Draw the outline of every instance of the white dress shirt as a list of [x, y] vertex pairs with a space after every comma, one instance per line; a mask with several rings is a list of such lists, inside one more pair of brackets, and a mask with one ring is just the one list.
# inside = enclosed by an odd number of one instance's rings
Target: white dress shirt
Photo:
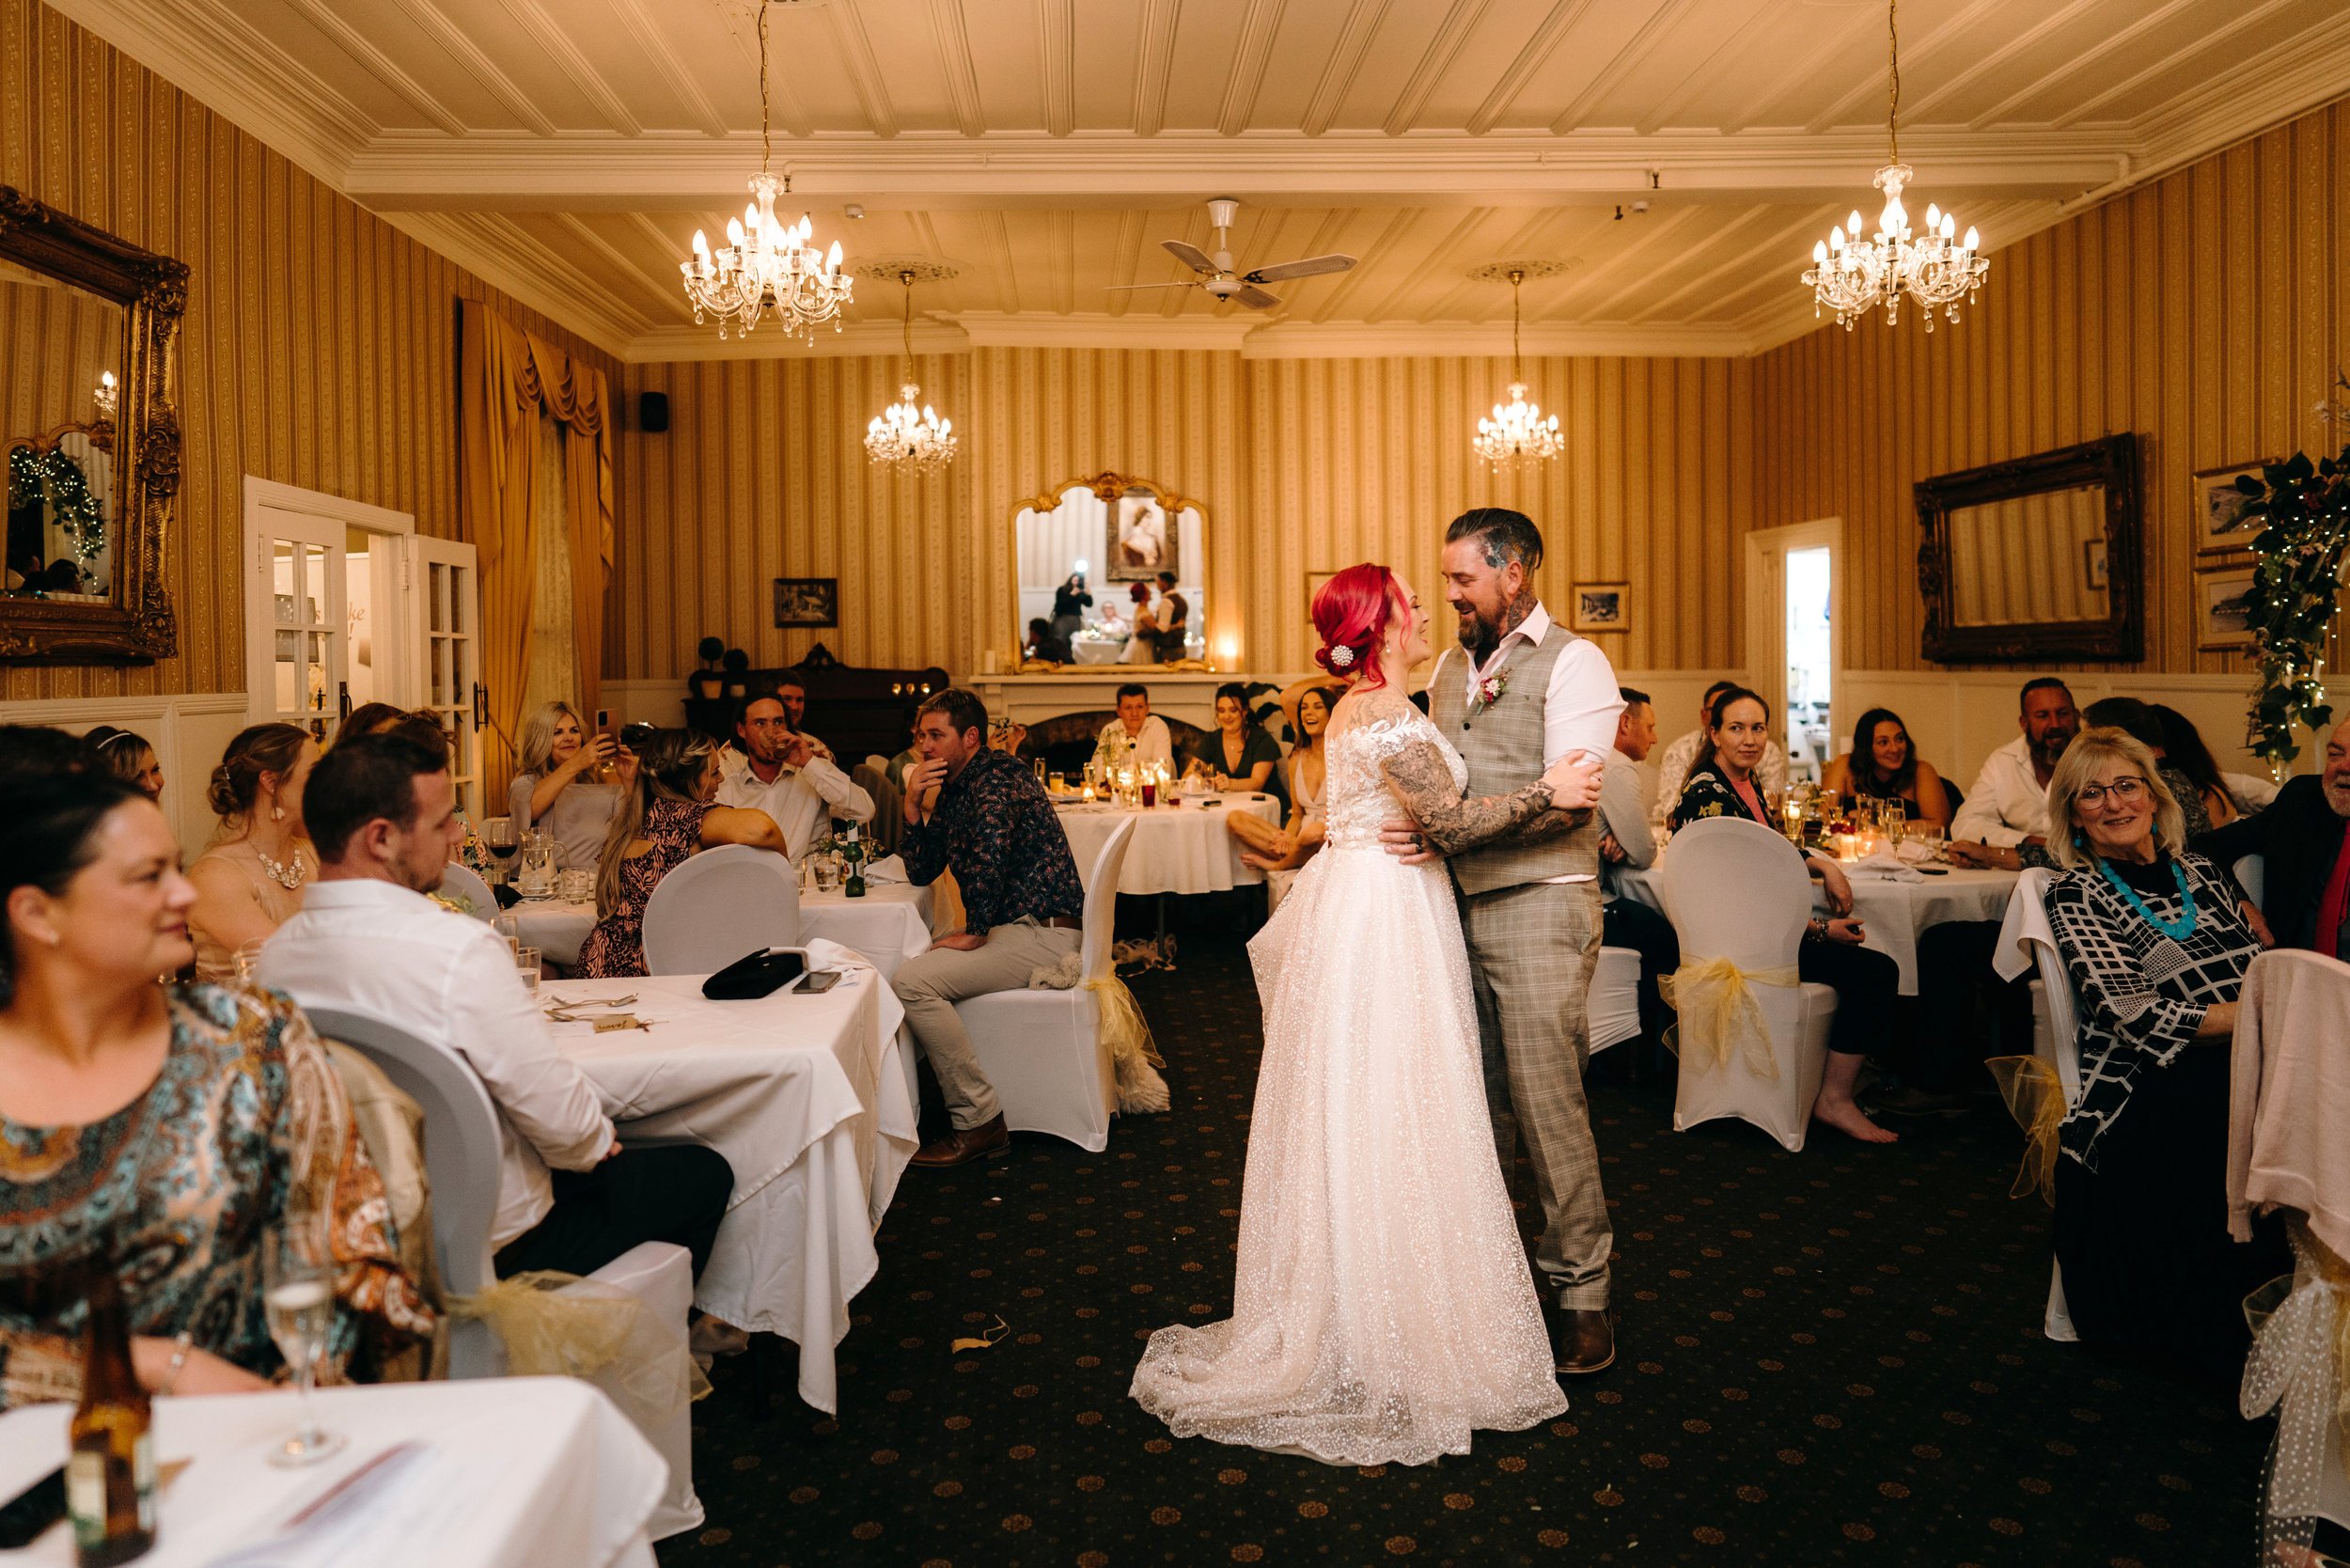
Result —
[[316, 881], [306, 887], [303, 910], [271, 935], [261, 952], [258, 979], [306, 1006], [350, 1007], [377, 1014], [420, 1039], [455, 1050], [470, 1063], [499, 1111], [501, 1152], [497, 1204], [490, 1239], [494, 1251], [535, 1227], [553, 1207], [548, 1167], [585, 1171], [600, 1164], [615, 1138], [613, 1124], [591, 1079], [555, 1048], [546, 1021], [521, 980], [511, 949], [488, 923], [455, 913], [407, 888], [371, 878]]
[[2047, 835], [2046, 789], [2034, 773], [2028, 741], [2021, 734], [1988, 756], [1950, 826], [1949, 836], [1952, 841], [1979, 841], [1997, 847], [2015, 847], [2030, 837]]
[[[1650, 821], [1654, 838], [1661, 842], [1668, 837], [1668, 820], [1680, 799], [1706, 732], [1701, 727], [1676, 738], [1660, 752], [1658, 789], [1650, 809]], [[1775, 741], [1766, 747], [1752, 780], [1761, 793], [1782, 792], [1788, 788], [1789, 761], [1785, 747]]]
[[[1643, 802], [1638, 766], [1631, 758], [1611, 747], [1608, 753], [1598, 808], [1604, 831], [1613, 836], [1626, 855], [1623, 866], [1643, 870], [1654, 862], [1656, 844]], [[1603, 862], [1603, 882], [1613, 885], [1612, 867]]]
[[1171, 774], [1176, 771], [1171, 732], [1164, 720], [1156, 714], [1147, 715], [1138, 736], [1127, 736], [1122, 720], [1113, 719], [1099, 731], [1096, 744], [1109, 740], [1114, 731], [1133, 750], [1135, 765], [1138, 767], [1157, 764], [1167, 767]]
[[[1623, 703], [1613, 666], [1596, 642], [1577, 636], [1554, 660], [1543, 699], [1544, 769], [1577, 752], [1604, 760], [1611, 755]], [[1501, 667], [1517, 643], [1539, 644], [1554, 627], [1545, 606], [1538, 602], [1524, 622], [1502, 637], [1490, 656], [1480, 666], [1464, 657], [1468, 700], [1475, 703], [1480, 681]], [[1578, 872], [1543, 880], [1561, 884], [1594, 880]]]
[[752, 770], [748, 757], [735, 754], [740, 763], [732, 762], [714, 797], [719, 806], [763, 810], [784, 833], [789, 856], [797, 861], [831, 818], [843, 818], [862, 823], [870, 821], [875, 811], [871, 795], [825, 757], [816, 756], [803, 768], [783, 767], [773, 781], [761, 781]]

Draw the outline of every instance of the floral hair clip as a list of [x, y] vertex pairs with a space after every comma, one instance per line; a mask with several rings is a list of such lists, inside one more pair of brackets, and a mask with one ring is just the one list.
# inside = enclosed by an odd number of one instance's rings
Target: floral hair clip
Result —
[[1335, 645], [1327, 651], [1330, 663], [1340, 668], [1344, 668], [1351, 666], [1356, 656], [1354, 650], [1350, 645]]

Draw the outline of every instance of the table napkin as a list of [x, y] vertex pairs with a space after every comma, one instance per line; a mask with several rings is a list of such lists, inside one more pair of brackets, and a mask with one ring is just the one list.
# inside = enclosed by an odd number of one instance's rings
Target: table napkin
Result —
[[869, 883], [907, 884], [910, 879], [901, 855], [893, 854], [884, 858], [873, 862], [865, 868], [864, 876]]
[[1893, 852], [1881, 850], [1861, 860], [1841, 868], [1848, 879], [1922, 883], [1925, 879], [1922, 873], [1904, 863]]

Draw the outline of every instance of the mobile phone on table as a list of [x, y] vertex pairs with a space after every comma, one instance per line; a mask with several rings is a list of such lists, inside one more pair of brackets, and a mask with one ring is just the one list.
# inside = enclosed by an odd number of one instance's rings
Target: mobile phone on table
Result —
[[67, 1501], [64, 1466], [60, 1465], [0, 1506], [0, 1551], [26, 1548], [66, 1514]]
[[843, 977], [842, 972], [831, 970], [809, 970], [804, 979], [802, 989], [805, 993], [820, 995], [829, 991], [840, 982]]

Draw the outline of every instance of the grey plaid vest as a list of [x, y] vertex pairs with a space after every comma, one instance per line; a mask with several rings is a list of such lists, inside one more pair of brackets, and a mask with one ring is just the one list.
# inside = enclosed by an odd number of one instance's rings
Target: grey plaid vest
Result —
[[[1466, 692], [1469, 654], [1456, 646], [1438, 660], [1429, 689], [1431, 718], [1468, 765], [1467, 797], [1509, 794], [1536, 781], [1543, 770], [1545, 698], [1554, 665], [1576, 635], [1555, 623], [1538, 646], [1518, 641], [1504, 660], [1505, 688], [1499, 699], [1472, 713]], [[1595, 811], [1571, 835], [1533, 846], [1496, 845], [1454, 855], [1449, 862], [1461, 892], [1473, 895], [1571, 874], [1597, 874], [1599, 826]]]

